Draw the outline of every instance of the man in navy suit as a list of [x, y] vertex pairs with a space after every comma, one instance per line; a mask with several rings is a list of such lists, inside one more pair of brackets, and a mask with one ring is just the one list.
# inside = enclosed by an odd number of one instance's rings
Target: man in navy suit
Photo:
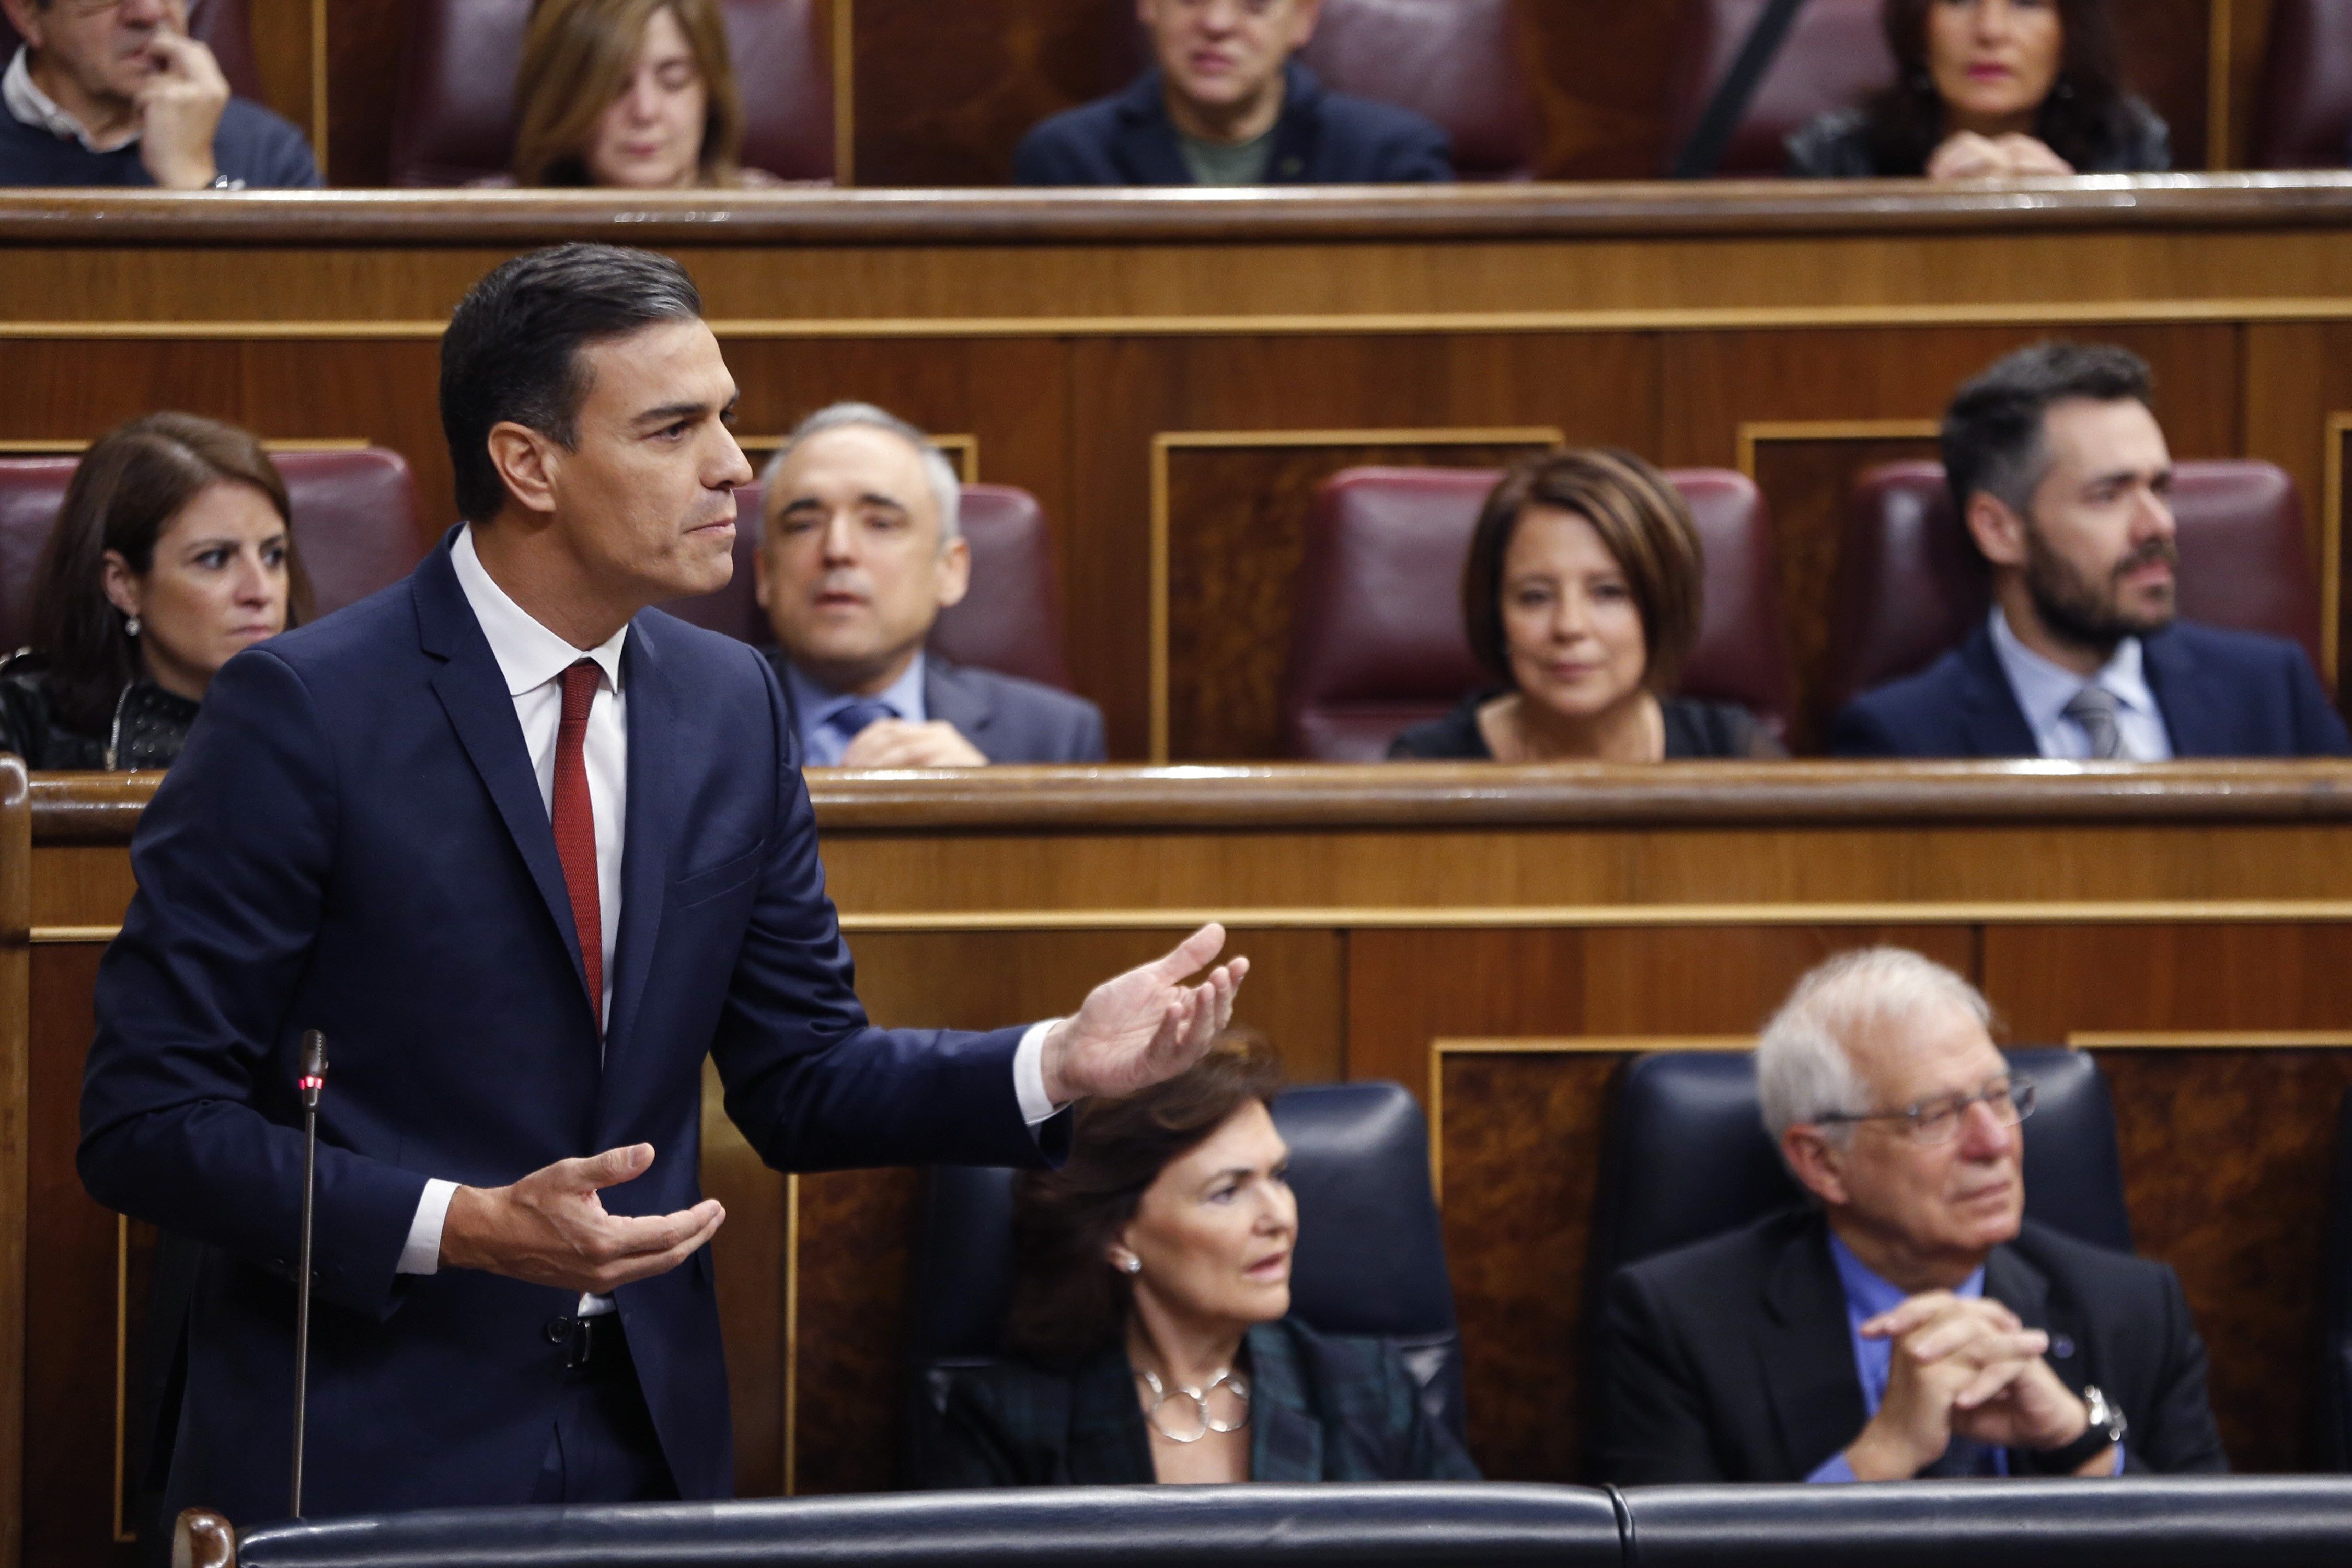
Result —
[[464, 522], [401, 584], [231, 660], [132, 843], [139, 891], [101, 969], [82, 1103], [81, 1176], [97, 1201], [204, 1242], [167, 1507], [206, 1505], [249, 1522], [285, 1510], [302, 1152], [295, 1057], [304, 1029], [325, 1031], [332, 1065], [320, 1117], [307, 1505], [320, 1515], [435, 1506], [725, 1497], [732, 1485], [728, 1401], [708, 1243], [725, 1215], [698, 1190], [701, 1062], [715, 1058], [730, 1117], [772, 1165], [803, 1170], [887, 1163], [1040, 1163], [1067, 1142], [1055, 1109], [1088, 1093], [1129, 1091], [1196, 1060], [1228, 1017], [1243, 959], [1183, 987], [1223, 940], [1209, 926], [1163, 960], [1098, 986], [1072, 1018], [982, 1035], [873, 1029], [858, 1004], [777, 678], [756, 651], [646, 608], [722, 586], [730, 572], [735, 489], [751, 472], [727, 427], [737, 393], [687, 274], [666, 258], [608, 247], [568, 245], [499, 267], [462, 301], [443, 342], [441, 402]]
[[2181, 622], [2175, 617], [2179, 554], [2170, 504], [2172, 460], [2152, 408], [2152, 379], [2146, 363], [2122, 348], [2049, 342], [2017, 352], [1962, 389], [1948, 412], [1941, 440], [1952, 499], [1991, 575], [1994, 605], [1987, 621], [1926, 671], [1868, 692], [1835, 718], [1830, 747], [1836, 755], [2163, 761], [2177, 757], [2343, 755], [2352, 742], [2300, 647], [2281, 638]]
[[1445, 182], [1453, 179], [1450, 140], [1439, 126], [1408, 110], [1329, 92], [1294, 56], [1312, 37], [1322, 0], [1136, 0], [1139, 18], [1150, 41], [1157, 64], [1125, 90], [1055, 116], [1033, 129], [1015, 153], [1015, 179], [1022, 185], [1055, 186], [1327, 184]]
[[970, 592], [971, 553], [959, 526], [961, 484], [948, 458], [917, 427], [872, 405], [848, 402], [813, 414], [790, 436], [762, 475], [762, 521], [756, 591], [780, 645], [772, 654], [807, 765], [887, 768], [1100, 762], [1106, 754], [1101, 714], [1092, 703], [1038, 683], [951, 663], [924, 647], [939, 615]]

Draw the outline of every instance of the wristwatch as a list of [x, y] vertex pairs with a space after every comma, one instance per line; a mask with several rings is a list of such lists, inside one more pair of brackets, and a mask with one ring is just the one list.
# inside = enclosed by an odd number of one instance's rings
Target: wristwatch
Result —
[[2081, 1394], [2087, 1409], [2088, 1424], [2084, 1432], [2073, 1442], [2060, 1448], [2029, 1452], [2024, 1456], [2032, 1473], [2048, 1476], [2070, 1475], [2107, 1448], [2124, 1443], [2129, 1426], [2123, 1411], [2110, 1403], [2096, 1385], [2086, 1385]]

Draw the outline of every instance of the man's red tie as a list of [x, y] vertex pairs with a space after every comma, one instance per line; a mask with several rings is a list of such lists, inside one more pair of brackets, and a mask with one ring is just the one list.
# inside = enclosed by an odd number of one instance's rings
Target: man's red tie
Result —
[[556, 749], [551, 812], [553, 834], [573, 913], [588, 995], [602, 1035], [602, 940], [595, 825], [584, 760], [584, 739], [592, 705], [600, 683], [600, 668], [594, 661], [584, 658], [563, 671], [562, 712]]

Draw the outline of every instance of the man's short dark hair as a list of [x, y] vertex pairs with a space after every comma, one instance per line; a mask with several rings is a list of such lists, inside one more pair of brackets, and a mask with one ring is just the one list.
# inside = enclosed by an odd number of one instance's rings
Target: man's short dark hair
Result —
[[2030, 514], [2032, 499], [2050, 468], [2044, 417], [2055, 403], [2078, 398], [2105, 403], [2134, 400], [2153, 407], [2153, 376], [2147, 363], [2120, 346], [2049, 342], [2015, 352], [1962, 387], [1949, 406], [1941, 429], [1942, 455], [1955, 507], [1964, 522], [1973, 495], [1988, 492], [2022, 516]]
[[600, 244], [574, 243], [538, 250], [508, 261], [481, 279], [458, 305], [442, 340], [439, 403], [455, 476], [457, 510], [468, 521], [488, 522], [504, 505], [507, 490], [487, 448], [491, 427], [508, 420], [539, 432], [570, 449], [577, 441], [577, 416], [589, 388], [589, 374], [579, 351], [590, 344], [622, 338], [656, 323], [700, 319], [702, 304], [695, 284], [678, 262], [655, 252]]

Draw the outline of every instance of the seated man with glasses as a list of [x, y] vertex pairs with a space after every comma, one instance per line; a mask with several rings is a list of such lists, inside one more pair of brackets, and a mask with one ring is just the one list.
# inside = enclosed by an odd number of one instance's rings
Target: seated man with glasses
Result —
[[2021, 1123], [2033, 1109], [2033, 1085], [2011, 1074], [1990, 1036], [1990, 1007], [1961, 976], [1909, 951], [1884, 947], [1841, 955], [1807, 974], [1762, 1035], [1756, 1060], [1765, 1122], [1811, 1203], [1749, 1227], [1621, 1268], [1608, 1286], [1595, 1468], [1616, 1484], [2220, 1472], [2227, 1467], [2205, 1393], [2205, 1352], [2168, 1267], [2094, 1247], [2023, 1218]]

